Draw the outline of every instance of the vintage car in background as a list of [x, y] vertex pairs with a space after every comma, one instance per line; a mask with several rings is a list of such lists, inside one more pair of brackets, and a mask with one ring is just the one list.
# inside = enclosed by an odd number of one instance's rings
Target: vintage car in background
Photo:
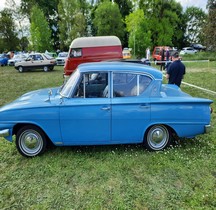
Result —
[[15, 69], [16, 69], [21, 73], [28, 70], [41, 69], [46, 72], [53, 69], [56, 64], [56, 60], [48, 55], [40, 53], [32, 53], [34, 54], [30, 54], [24, 61], [16, 62], [15, 65]]
[[168, 46], [156, 46], [153, 51], [152, 56], [153, 60], [153, 62], [154, 60], [157, 65], [161, 65], [162, 61], [161, 63], [162, 55], [162, 49], [164, 49], [164, 63], [166, 63], [166, 51], [168, 48], [169, 52], [169, 60], [172, 61], [172, 56], [175, 55], [173, 54], [177, 52], [177, 49], [176, 48], [172, 48]]
[[25, 54], [19, 53], [21, 54], [16, 54], [13, 56], [14, 57], [8, 60], [8, 65], [10, 66], [14, 66], [16, 62], [20, 62], [25, 60], [27, 58], [27, 54]]
[[194, 43], [190, 45], [192, 48], [198, 51], [202, 51], [206, 50], [206, 46], [204, 46], [200, 44], [199, 44]]
[[197, 53], [198, 51], [191, 47], [187, 47], [183, 48], [180, 52], [180, 55], [193, 54]]
[[131, 59], [132, 58], [131, 49], [127, 48], [124, 48], [122, 52], [123, 58], [124, 59]]
[[210, 105], [212, 101], [208, 99], [200, 98], [195, 98], [181, 91], [181, 89], [174, 85], [162, 84], [163, 74], [159, 71], [149, 66], [125, 62], [97, 62], [79, 65], [77, 69], [63, 86], [49, 89], [43, 89], [30, 92], [23, 95], [16, 100], [0, 108], [0, 136], [10, 141], [16, 136], [16, 146], [18, 150], [23, 156], [30, 157], [43, 153], [50, 142], [57, 146], [86, 145], [99, 145], [122, 144], [143, 143], [148, 150], [153, 151], [157, 151], [162, 150], [170, 145], [176, 136], [190, 138], [210, 131], [211, 110]]
[[68, 52], [60, 52], [56, 58], [56, 61], [57, 65], [63, 65], [63, 67], [68, 56]]
[[9, 56], [8, 58], [7, 54], [0, 54], [0, 66], [6, 66], [8, 64]]

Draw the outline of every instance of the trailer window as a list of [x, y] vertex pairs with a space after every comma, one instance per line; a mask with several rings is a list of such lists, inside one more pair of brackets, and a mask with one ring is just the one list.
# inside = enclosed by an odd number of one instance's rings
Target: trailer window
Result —
[[72, 49], [70, 53], [70, 57], [81, 57], [82, 55], [82, 49]]

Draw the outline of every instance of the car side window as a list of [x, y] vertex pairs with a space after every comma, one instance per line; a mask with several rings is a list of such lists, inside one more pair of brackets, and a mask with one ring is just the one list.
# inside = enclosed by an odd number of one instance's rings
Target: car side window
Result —
[[34, 60], [43, 60], [43, 57], [40, 55], [35, 55]]
[[77, 85], [77, 89], [75, 93], [75, 97], [84, 98], [101, 98], [108, 97], [108, 73], [104, 73], [96, 72], [94, 73], [87, 73], [82, 75], [79, 84]]
[[140, 75], [139, 78], [139, 94], [142, 94], [147, 88], [150, 84], [152, 80], [151, 78], [145, 75]]
[[128, 97], [137, 96], [143, 93], [149, 85], [150, 84], [152, 79], [150, 77], [143, 75], [134, 74], [126, 73], [114, 73], [113, 76], [113, 97]]
[[156, 50], [155, 54], [158, 55], [160, 54], [160, 48], [156, 48]]

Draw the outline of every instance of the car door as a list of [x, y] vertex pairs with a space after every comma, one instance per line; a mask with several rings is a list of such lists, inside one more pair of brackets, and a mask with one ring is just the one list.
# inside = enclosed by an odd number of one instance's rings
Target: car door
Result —
[[34, 57], [33, 64], [34, 68], [38, 68], [42, 67], [45, 63], [43, 63], [44, 61], [43, 57], [39, 54], [36, 54]]
[[108, 83], [108, 73], [101, 73], [95, 72], [93, 73], [87, 73], [82, 75], [80, 80], [72, 97], [64, 100], [60, 109], [60, 121], [62, 136], [63, 141], [65, 145], [84, 145], [109, 144], [111, 137], [111, 115], [110, 98], [107, 98], [104, 94], [104, 89], [107, 89]]
[[145, 130], [149, 124], [150, 118], [150, 102], [149, 97], [144, 94], [145, 91], [148, 87], [152, 80], [149, 76], [127, 73], [113, 73], [113, 87], [112, 110], [112, 143], [138, 143], [143, 141], [144, 134]]

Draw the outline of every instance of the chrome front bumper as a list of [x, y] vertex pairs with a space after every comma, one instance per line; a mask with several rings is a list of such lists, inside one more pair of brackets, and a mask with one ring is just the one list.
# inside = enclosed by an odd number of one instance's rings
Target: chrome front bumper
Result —
[[210, 133], [212, 129], [211, 126], [212, 125], [205, 125], [205, 133]]
[[3, 129], [5, 130], [0, 130], [0, 137], [5, 137], [9, 136], [10, 132], [9, 133], [9, 129]]

